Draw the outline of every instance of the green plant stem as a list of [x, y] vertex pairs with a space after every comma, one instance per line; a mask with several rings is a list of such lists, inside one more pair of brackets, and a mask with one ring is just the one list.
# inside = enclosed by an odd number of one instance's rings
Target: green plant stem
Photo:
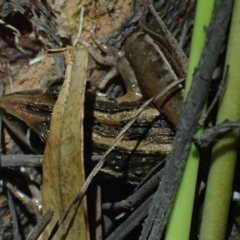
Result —
[[[196, 184], [198, 169], [199, 162], [199, 158], [198, 153], [194, 145], [192, 145], [180, 185], [175, 200], [170, 216], [167, 226], [165, 240], [187, 240], [189, 237], [191, 223], [192, 211], [195, 193]], [[186, 99], [192, 80], [193, 73], [195, 68], [198, 64], [203, 46], [204, 44], [206, 35], [204, 27], [208, 25], [210, 21], [214, 2], [213, 0], [200, 0], [197, 5], [197, 9], [195, 18], [191, 49], [187, 77], [185, 87], [184, 99]], [[198, 136], [202, 131], [201, 129], [197, 133]]]
[[[232, 186], [239, 143], [239, 128], [220, 140], [213, 148], [212, 157], [207, 185], [206, 195], [205, 199], [200, 236], [200, 240], [221, 240], [225, 239], [227, 221], [228, 217], [229, 206], [232, 194]], [[240, 21], [240, 1], [236, 0], [234, 6], [233, 14], [226, 58], [226, 65], [230, 66], [226, 85], [221, 97], [219, 110], [217, 119], [217, 123], [222, 123], [225, 119], [236, 120], [240, 119], [240, 71], [239, 67], [240, 55], [240, 33], [239, 29]]]

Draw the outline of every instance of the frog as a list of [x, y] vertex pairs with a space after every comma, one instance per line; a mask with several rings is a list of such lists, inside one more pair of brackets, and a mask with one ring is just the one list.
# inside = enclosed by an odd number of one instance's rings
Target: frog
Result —
[[[91, 35], [95, 43], [107, 55], [104, 57], [97, 52], [83, 39], [79, 37], [79, 42], [83, 45], [96, 60], [104, 64], [111, 66], [111, 69], [99, 86], [100, 88], [104, 88], [108, 80], [120, 72], [126, 84], [127, 94], [116, 101], [110, 101], [112, 106], [104, 104], [105, 109], [99, 111], [103, 113], [105, 123], [109, 121], [109, 114], [113, 113], [116, 106], [120, 106], [115, 115], [116, 122], [122, 127], [120, 117], [126, 106], [130, 106], [134, 102], [133, 108], [128, 112], [133, 112], [136, 106], [141, 106], [137, 103], [144, 97], [144, 93], [148, 97], [155, 94], [172, 82], [185, 75], [186, 69], [186, 61], [181, 61], [181, 64], [169, 64], [175, 62], [172, 56], [177, 56], [176, 58], [185, 59], [184, 53], [170, 54], [172, 49], [177, 43], [160, 20], [160, 24], [168, 39], [161, 40], [162, 51], [157, 45], [157, 41], [146, 33], [147, 29], [137, 31], [131, 34], [126, 40], [122, 49], [119, 50], [101, 43], [97, 38], [95, 34], [97, 27], [95, 24], [91, 29]], [[20, 138], [32, 150], [39, 153], [31, 144], [30, 139], [31, 133], [34, 132], [39, 136], [42, 142], [46, 142], [49, 131], [52, 110], [59, 93], [61, 86], [56, 87], [51, 87], [45, 90], [32, 90], [20, 92], [5, 96], [0, 100], [0, 112], [5, 122]], [[167, 128], [166, 132], [158, 130], [154, 134], [154, 138], [149, 138], [153, 144], [157, 144], [159, 131], [163, 133], [163, 140], [166, 141], [165, 133], [171, 137], [165, 142], [158, 144], [162, 144], [162, 152], [159, 152], [159, 156], [167, 155], [171, 150], [171, 146], [173, 139], [174, 132], [170, 125], [177, 126], [182, 102], [182, 86], [178, 86], [156, 102], [155, 103], [159, 110], [158, 114], [165, 116], [167, 124], [163, 124]], [[99, 148], [98, 142], [103, 142], [103, 135], [116, 136], [116, 127], [107, 129], [108, 133], [104, 133], [104, 127], [93, 131], [93, 140]], [[121, 174], [121, 170], [118, 162], [112, 160], [112, 165], [115, 171], [113, 175], [117, 172]], [[132, 152], [126, 141], [126, 147], [123, 151], [128, 154]], [[151, 108], [148, 114], [153, 117], [158, 116]], [[97, 122], [93, 123], [93, 130], [99, 123], [99, 117], [96, 117]], [[148, 147], [142, 151], [145, 155], [150, 152]], [[112, 141], [107, 140], [107, 144], [101, 150], [106, 149]], [[140, 165], [137, 172], [142, 173]], [[151, 153], [152, 157], [156, 152], [155, 150]], [[98, 105], [99, 101], [97, 96], [96, 105]], [[92, 110], [97, 115], [98, 110]], [[125, 164], [121, 164], [126, 169]], [[152, 164], [148, 164], [148, 169]], [[139, 159], [135, 162], [139, 163]], [[101, 127], [104, 124], [100, 123]]]

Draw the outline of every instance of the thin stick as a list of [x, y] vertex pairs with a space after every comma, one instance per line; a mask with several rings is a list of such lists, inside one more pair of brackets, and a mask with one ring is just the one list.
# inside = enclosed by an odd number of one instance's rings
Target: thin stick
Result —
[[79, 26], [78, 33], [73, 43], [73, 47], [74, 46], [77, 44], [78, 40], [80, 37], [82, 33], [83, 18], [85, 8], [83, 7], [85, 6], [82, 6], [79, 20]]
[[43, 155], [1, 155], [0, 160], [0, 166], [3, 167], [34, 167], [41, 166], [43, 161]]
[[20, 239], [19, 229], [18, 225], [18, 221], [16, 211], [14, 204], [12, 195], [10, 191], [8, 190], [7, 189], [8, 204], [11, 215], [13, 228], [13, 239], [16, 240]]
[[26, 240], [37, 240], [44, 230], [48, 224], [52, 219], [54, 212], [52, 208], [50, 208], [45, 214], [42, 218], [37, 224], [33, 230], [29, 235]]

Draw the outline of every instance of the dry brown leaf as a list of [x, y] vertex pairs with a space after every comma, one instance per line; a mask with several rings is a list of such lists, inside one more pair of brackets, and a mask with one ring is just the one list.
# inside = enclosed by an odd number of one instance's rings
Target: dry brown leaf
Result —
[[[84, 171], [83, 152], [83, 133], [84, 103], [88, 54], [84, 49], [76, 50], [71, 47], [67, 47], [65, 54], [67, 63], [67, 67], [63, 86], [53, 110], [53, 112], [50, 129], [50, 134], [47, 143], [44, 155], [43, 172], [43, 213], [45, 213], [49, 207], [53, 206], [54, 216], [44, 235], [44, 239], [47, 239], [55, 223], [66, 210], [69, 204], [79, 191], [85, 179]], [[87, 216], [86, 200], [84, 200], [81, 206], [75, 209], [68, 217], [53, 239], [89, 239]]]

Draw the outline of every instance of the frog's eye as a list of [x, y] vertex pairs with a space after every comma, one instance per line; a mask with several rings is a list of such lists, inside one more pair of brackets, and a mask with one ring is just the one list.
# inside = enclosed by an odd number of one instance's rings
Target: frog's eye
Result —
[[38, 134], [35, 133], [32, 129], [28, 128], [26, 135], [26, 136], [28, 139], [29, 144], [30, 148], [34, 150], [34, 152], [41, 153], [43, 153], [45, 148], [45, 144], [44, 143], [41, 139]]
[[47, 89], [46, 93], [51, 100], [56, 101], [57, 99], [62, 86], [63, 85], [61, 85], [57, 84], [59, 85], [54, 85]]

